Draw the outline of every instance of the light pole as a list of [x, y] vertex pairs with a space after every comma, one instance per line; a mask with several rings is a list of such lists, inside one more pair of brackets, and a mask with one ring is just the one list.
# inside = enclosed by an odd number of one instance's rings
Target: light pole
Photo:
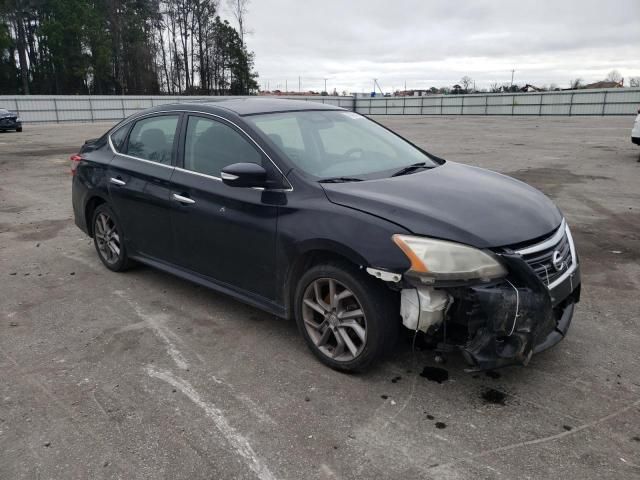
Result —
[[327, 93], [328, 93], [327, 90], [327, 80], [329, 79], [325, 78], [324, 79], [324, 92]]

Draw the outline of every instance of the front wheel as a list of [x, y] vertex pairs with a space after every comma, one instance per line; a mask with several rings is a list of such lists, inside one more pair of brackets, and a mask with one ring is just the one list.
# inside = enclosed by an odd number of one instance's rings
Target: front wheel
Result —
[[17, 129], [16, 127], [16, 132], [21, 132], [23, 131], [22, 127], [18, 127]]
[[302, 276], [297, 287], [295, 309], [298, 327], [309, 348], [325, 364], [335, 369], [343, 371], [364, 371], [394, 346], [399, 326], [399, 311], [393, 295], [383, 284], [355, 268], [345, 264], [324, 264], [314, 266]]

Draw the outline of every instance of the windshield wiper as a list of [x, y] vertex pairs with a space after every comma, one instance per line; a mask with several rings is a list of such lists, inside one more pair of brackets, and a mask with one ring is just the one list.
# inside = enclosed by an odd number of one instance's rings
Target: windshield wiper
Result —
[[319, 180], [320, 183], [341, 183], [352, 182], [363, 181], [363, 180], [359, 178], [349, 177], [334, 177], [330, 178], [327, 178]]
[[391, 176], [393, 177], [407, 174], [419, 169], [426, 168], [431, 168], [426, 165], [426, 162], [418, 162], [405, 167], [404, 167], [393, 174]]

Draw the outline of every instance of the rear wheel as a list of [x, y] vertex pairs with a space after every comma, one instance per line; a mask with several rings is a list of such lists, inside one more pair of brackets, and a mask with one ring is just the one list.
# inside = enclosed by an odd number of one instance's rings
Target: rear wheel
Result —
[[131, 263], [127, 256], [122, 229], [115, 215], [110, 207], [106, 204], [102, 204], [96, 208], [93, 217], [93, 230], [94, 244], [99, 257], [105, 266], [113, 271], [123, 271], [130, 267]]
[[17, 129], [16, 127], [16, 132], [22, 132], [22, 127], [18, 127]]
[[346, 264], [324, 264], [313, 267], [303, 275], [299, 282], [296, 295], [296, 320], [300, 331], [310, 349], [322, 362], [335, 369], [343, 371], [363, 371], [369, 367], [394, 345], [399, 325], [399, 310], [392, 294], [383, 284]]

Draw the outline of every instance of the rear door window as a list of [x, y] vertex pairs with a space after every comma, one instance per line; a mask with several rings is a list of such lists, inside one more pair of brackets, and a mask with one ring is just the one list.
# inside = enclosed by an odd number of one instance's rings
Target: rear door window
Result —
[[167, 165], [172, 164], [174, 138], [176, 138], [176, 131], [179, 119], [179, 115], [162, 115], [143, 119], [136, 122], [131, 131], [125, 153], [131, 156]]

